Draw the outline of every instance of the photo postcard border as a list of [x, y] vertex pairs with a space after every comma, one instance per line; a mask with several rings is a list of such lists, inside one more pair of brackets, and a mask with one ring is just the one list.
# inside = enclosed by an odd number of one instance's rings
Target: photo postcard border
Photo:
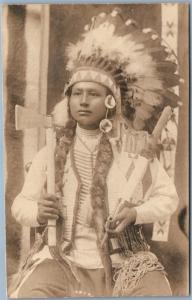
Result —
[[[0, 295], [0, 299], [4, 300], [8, 299], [6, 295], [6, 259], [5, 255], [6, 251], [5, 224], [5, 216], [4, 193], [4, 155], [4, 125], [3, 102], [3, 72], [2, 49], [2, 29], [1, 32], [0, 64], [0, 78], [1, 86], [0, 90], [1, 94], [0, 113], [0, 139], [1, 143], [0, 150], [0, 170], [1, 168], [0, 177], [0, 210], [1, 214], [0, 221]], [[79, 1], [75, 0], [71, 1], [70, 0], [60, 1], [40, 1], [36, 0], [26, 1], [4, 1], [0, 0], [1, 8], [1, 25], [2, 23], [2, 8], [3, 4], [25, 4], [29, 3], [38, 4], [42, 3], [47, 4], [68, 4], [72, 3], [77, 4], [132, 4], [142, 4], [146, 3], [151, 4], [166, 2], [173, 3], [189, 3], [189, 9], [190, 19], [189, 17], [190, 25], [190, 35], [189, 39], [190, 43], [189, 45], [190, 51], [190, 66], [189, 83], [191, 78], [191, 61], [192, 49], [191, 45], [192, 35], [192, 22], [191, 18], [192, 12], [192, 0], [188, 1], [179, 0], [175, 1], [172, 0], [168, 1], [148, 1], [144, 0], [120, 1], [115, 1], [111, 0], [105, 1], [92, 1], [94, 0], [86, 1]], [[191, 134], [192, 122], [190, 117], [189, 118], [189, 131], [190, 129], [189, 138], [189, 155], [191, 158], [191, 151], [192, 139]], [[189, 201], [191, 196], [190, 189], [191, 191], [191, 160], [190, 158], [189, 173], [190, 184], [189, 193]], [[189, 283], [191, 280], [191, 256], [192, 252], [191, 247], [191, 233], [190, 235], [190, 272]], [[190, 296], [173, 297], [173, 299], [182, 299], [191, 298], [191, 285], [190, 288]], [[190, 100], [192, 97], [192, 90], [189, 84]], [[189, 102], [189, 116], [191, 113], [191, 106]], [[164, 297], [158, 297], [158, 299], [168, 299], [170, 298]], [[191, 214], [192, 212], [191, 205], [189, 205], [189, 210]], [[143, 299], [148, 299], [147, 297], [143, 297]], [[155, 299], [155, 297], [151, 297], [151, 299]], [[93, 299], [99, 299], [98, 297]], [[56, 299], [60, 298], [53, 298]], [[190, 223], [191, 226], [191, 220]]]

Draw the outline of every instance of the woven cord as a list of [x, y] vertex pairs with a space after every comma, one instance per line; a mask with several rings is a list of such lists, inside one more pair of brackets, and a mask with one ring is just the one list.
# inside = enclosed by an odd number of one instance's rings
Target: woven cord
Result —
[[135, 254], [133, 254], [123, 262], [119, 269], [116, 270], [113, 278], [115, 283], [113, 291], [113, 296], [126, 296], [131, 294], [131, 293], [135, 288], [146, 273], [152, 271], [163, 271], [164, 273], [164, 268], [157, 258], [154, 254], [148, 251], [146, 252], [139, 252]]

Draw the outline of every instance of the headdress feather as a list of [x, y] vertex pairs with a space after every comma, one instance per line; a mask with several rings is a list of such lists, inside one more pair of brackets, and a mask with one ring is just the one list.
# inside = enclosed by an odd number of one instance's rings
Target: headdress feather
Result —
[[[131, 106], [134, 110], [133, 123], [136, 129], [147, 129], [147, 122], [151, 119], [155, 120], [154, 115], [166, 105], [168, 104], [174, 107], [178, 104], [178, 97], [172, 92], [169, 89], [179, 84], [179, 76], [177, 73], [177, 62], [173, 58], [172, 51], [163, 42], [156, 32], [149, 28], [140, 29], [135, 21], [131, 19], [124, 21], [118, 9], [109, 14], [102, 13], [96, 17], [92, 18], [91, 25], [86, 25], [85, 30], [80, 39], [76, 44], [70, 44], [67, 48], [66, 52], [68, 59], [67, 69], [74, 74], [81, 67], [88, 67], [103, 71], [109, 75], [120, 89], [122, 105], [127, 108]], [[126, 108], [122, 110], [126, 117]]]

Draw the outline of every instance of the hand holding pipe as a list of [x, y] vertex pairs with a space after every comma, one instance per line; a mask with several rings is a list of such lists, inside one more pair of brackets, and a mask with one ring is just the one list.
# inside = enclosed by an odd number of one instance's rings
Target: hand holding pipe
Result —
[[[134, 193], [136, 188], [143, 178], [147, 169], [149, 162], [148, 158], [143, 156], [141, 156], [134, 162], [135, 164], [135, 168], [132, 173], [129, 179], [128, 183], [124, 188], [122, 195], [123, 193], [123, 199], [126, 199], [126, 201], [129, 201]], [[157, 140], [160, 138], [162, 130], [167, 123], [172, 113], [172, 110], [170, 106], [166, 106], [163, 111], [152, 133], [152, 137], [153, 137]], [[118, 213], [123, 202], [119, 202], [117, 205], [115, 212], [113, 216], [109, 216], [109, 220], [108, 221], [113, 219]], [[103, 246], [106, 241], [108, 237], [108, 233], [106, 231], [103, 238], [101, 242], [101, 247]]]

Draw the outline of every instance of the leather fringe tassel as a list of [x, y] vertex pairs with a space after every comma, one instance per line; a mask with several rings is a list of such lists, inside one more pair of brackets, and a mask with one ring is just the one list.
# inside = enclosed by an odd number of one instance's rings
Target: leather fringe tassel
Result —
[[131, 293], [135, 288], [146, 273], [152, 271], [163, 271], [164, 273], [164, 268], [155, 255], [149, 251], [144, 251], [134, 254], [130, 255], [130, 256], [125, 262], [124, 261], [120, 267], [115, 273], [113, 278], [115, 283], [113, 291], [113, 296], [126, 296], [131, 294]]

